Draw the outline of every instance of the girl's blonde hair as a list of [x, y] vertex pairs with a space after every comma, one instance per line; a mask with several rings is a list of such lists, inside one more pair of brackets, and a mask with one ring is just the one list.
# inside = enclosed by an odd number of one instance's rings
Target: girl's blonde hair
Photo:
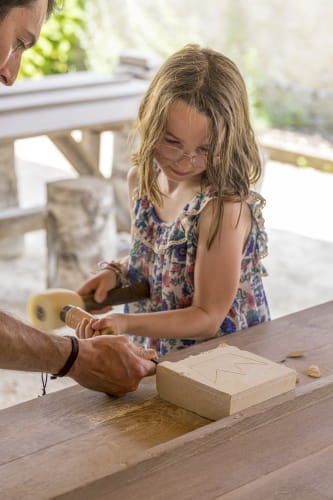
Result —
[[249, 116], [248, 98], [244, 81], [236, 65], [224, 55], [211, 49], [190, 45], [177, 52], [166, 60], [153, 79], [142, 101], [139, 109], [137, 127], [141, 140], [140, 148], [133, 156], [133, 162], [138, 167], [140, 183], [139, 190], [141, 194], [146, 193], [152, 202], [158, 205], [162, 204], [162, 195], [159, 189], [154, 164], [155, 149], [164, 137], [170, 106], [178, 100], [182, 100], [194, 109], [210, 118], [211, 124], [211, 139], [206, 170], [203, 175], [206, 182], [216, 190], [217, 200], [215, 207], [216, 212], [207, 244], [209, 249], [217, 233], [223, 214], [223, 201], [242, 201], [247, 198], [251, 185], [259, 180], [262, 169], [259, 153]]

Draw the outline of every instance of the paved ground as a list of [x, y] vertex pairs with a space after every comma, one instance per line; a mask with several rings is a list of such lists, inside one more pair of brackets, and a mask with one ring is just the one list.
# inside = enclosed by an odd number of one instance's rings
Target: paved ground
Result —
[[[277, 317], [333, 299], [331, 260], [333, 253], [333, 226], [330, 221], [333, 210], [333, 176], [309, 169], [299, 169], [289, 165], [268, 162], [261, 192], [267, 199], [265, 215], [269, 238], [270, 253], [265, 262], [269, 275], [265, 281], [272, 317]], [[45, 245], [43, 232], [36, 232], [25, 236], [25, 251], [22, 257], [12, 260], [0, 260], [0, 269], [2, 285], [0, 295], [2, 308], [8, 310], [24, 319], [26, 302], [30, 294], [45, 289]], [[21, 199], [24, 206], [34, 205], [45, 202], [45, 181], [75, 175], [60, 155], [50, 148], [47, 140], [19, 141], [18, 148], [19, 161], [18, 172]], [[8, 406], [37, 396], [41, 391], [40, 374], [0, 371], [0, 408]], [[49, 391], [55, 390], [71, 384], [69, 380], [49, 381]], [[41, 158], [48, 160], [48, 166], [39, 164]]]

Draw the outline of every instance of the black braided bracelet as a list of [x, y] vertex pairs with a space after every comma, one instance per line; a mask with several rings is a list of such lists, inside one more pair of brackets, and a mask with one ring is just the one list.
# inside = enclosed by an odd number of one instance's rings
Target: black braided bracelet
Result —
[[51, 378], [54, 379], [58, 377], [63, 377], [68, 373], [75, 361], [78, 355], [79, 351], [79, 342], [77, 338], [77, 337], [76, 337], [68, 335], [64, 336], [71, 339], [71, 341], [72, 347], [71, 352], [65, 364], [60, 370], [57, 374], [52, 375]]

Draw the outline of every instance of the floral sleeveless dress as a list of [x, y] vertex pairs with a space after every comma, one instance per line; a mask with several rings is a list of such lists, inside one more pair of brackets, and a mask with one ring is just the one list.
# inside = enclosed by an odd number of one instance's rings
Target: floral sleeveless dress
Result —
[[[195, 196], [173, 223], [165, 223], [159, 220], [151, 203], [146, 196], [135, 200], [134, 212], [135, 216], [133, 238], [129, 259], [128, 276], [129, 285], [144, 281], [149, 283], [151, 295], [149, 299], [125, 305], [124, 312], [135, 313], [154, 312], [187, 307], [191, 305], [194, 292], [194, 273], [197, 245], [197, 228], [200, 214], [204, 208], [214, 197], [214, 193], [208, 190]], [[228, 315], [223, 320], [217, 335], [225, 335], [270, 320], [269, 310], [262, 282], [265, 271], [260, 261], [267, 253], [267, 237], [264, 227], [264, 221], [261, 211], [266, 201], [257, 193], [251, 192], [247, 202], [252, 215], [252, 226], [241, 264], [241, 273], [239, 287]], [[162, 356], [172, 351], [192, 345], [200, 341], [185, 339], [164, 339], [135, 336], [130, 337], [136, 345], [146, 348], [153, 348]]]

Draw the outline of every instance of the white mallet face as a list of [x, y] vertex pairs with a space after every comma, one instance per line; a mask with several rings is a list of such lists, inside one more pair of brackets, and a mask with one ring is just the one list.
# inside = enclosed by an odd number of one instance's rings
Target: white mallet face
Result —
[[28, 302], [27, 307], [28, 316], [32, 324], [36, 327], [44, 331], [48, 331], [63, 327], [64, 324], [60, 317], [60, 315], [62, 308], [68, 305], [78, 306], [79, 307], [84, 308], [83, 298], [73, 291], [59, 288], [49, 289], [44, 292], [32, 296]]

